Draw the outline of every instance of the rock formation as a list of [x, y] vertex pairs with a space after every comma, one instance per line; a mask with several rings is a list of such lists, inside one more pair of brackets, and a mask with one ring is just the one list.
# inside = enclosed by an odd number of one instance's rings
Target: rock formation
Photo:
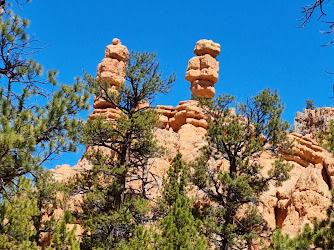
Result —
[[[125, 80], [125, 74], [127, 62], [129, 59], [129, 52], [126, 46], [121, 45], [120, 39], [114, 38], [111, 45], [108, 45], [105, 50], [105, 54], [104, 58], [101, 63], [98, 64], [97, 71], [97, 78], [103, 80], [107, 81], [110, 85], [110, 89], [108, 89], [117, 93], [122, 84], [124, 84]], [[95, 119], [102, 115], [108, 119], [114, 119], [118, 118], [120, 114], [120, 110], [115, 107], [109, 102], [100, 97], [94, 97], [94, 102], [93, 106], [95, 109], [92, 114], [89, 115], [89, 119]]]
[[294, 131], [302, 135], [307, 135], [314, 139], [317, 139], [317, 136], [319, 132], [327, 132], [328, 130], [329, 125], [329, 121], [334, 119], [334, 108], [330, 107], [325, 107], [321, 108], [317, 108], [313, 110], [309, 109], [303, 109], [303, 112], [297, 112], [294, 121]]
[[168, 106], [158, 105], [157, 108], [157, 112], [160, 116], [160, 120], [162, 123], [162, 128], [168, 129], [176, 132], [180, 130], [183, 125], [188, 124], [192, 124], [193, 126], [201, 128], [205, 130], [207, 127], [210, 117], [206, 115], [202, 109], [198, 105], [198, 101], [189, 100], [191, 101], [181, 101], [174, 109], [172, 106]]
[[[280, 186], [270, 185], [269, 190], [261, 195], [262, 204], [260, 208], [262, 214], [272, 229], [278, 228], [292, 236], [296, 235], [305, 223], [311, 223], [314, 216], [320, 219], [326, 217], [326, 210], [330, 203], [330, 190], [334, 185], [334, 157], [317, 143], [314, 139], [317, 132], [327, 130], [328, 122], [334, 114], [334, 108], [323, 108], [314, 110], [304, 110], [303, 113], [298, 112], [295, 121], [295, 133], [288, 135], [293, 142], [292, 154], [283, 154], [282, 158], [294, 165], [290, 173], [291, 178]], [[149, 161], [151, 171], [157, 176], [160, 182], [166, 174], [172, 159], [179, 152], [183, 154], [183, 159], [187, 162], [194, 160], [199, 154], [199, 150], [206, 144], [205, 135], [210, 118], [199, 106], [197, 101], [182, 101], [175, 107], [171, 106], [157, 105], [157, 112], [160, 116], [161, 126], [153, 131], [158, 143], [165, 148], [160, 156]], [[196, 45], [194, 51], [197, 56], [189, 61], [186, 77], [192, 84], [191, 90], [195, 96], [214, 98], [214, 84], [218, 79], [218, 63], [215, 57], [220, 53], [220, 45], [208, 40], [199, 40]], [[99, 65], [97, 77], [108, 80], [111, 86], [116, 92], [124, 81], [126, 62], [129, 55], [125, 46], [121, 45], [118, 39], [114, 39], [112, 45], [107, 46], [105, 57]], [[91, 167], [90, 162], [83, 157], [74, 168], [67, 165], [57, 166], [53, 173], [57, 180], [65, 180]], [[95, 98], [94, 103], [95, 110], [89, 115], [89, 119], [95, 119], [102, 115], [107, 119], [117, 119], [122, 112], [103, 100]], [[277, 157], [268, 151], [264, 151], [256, 160], [264, 166], [263, 175], [269, 170]], [[82, 201], [82, 195], [77, 195], [70, 198], [70, 208], [73, 212], [77, 212]], [[228, 163], [223, 161], [212, 161], [212, 167], [228, 169]], [[153, 188], [152, 195], [157, 196], [159, 191]], [[201, 197], [200, 193], [194, 193], [194, 197]], [[142, 103], [140, 107], [145, 107], [148, 103]]]
[[219, 63], [215, 58], [219, 55], [220, 51], [220, 45], [210, 40], [203, 39], [198, 41], [195, 46], [194, 53], [197, 55], [189, 60], [185, 78], [188, 81], [192, 83], [190, 89], [193, 94], [197, 97], [213, 98], [215, 94], [214, 84], [218, 82]]
[[[324, 149], [320, 147], [316, 141], [307, 136], [303, 136], [292, 132], [289, 137], [293, 142], [293, 151], [292, 155], [282, 155], [285, 160], [293, 164], [293, 168], [290, 172], [290, 179], [285, 182], [280, 187], [270, 186], [269, 190], [262, 195], [262, 200], [265, 205], [263, 209], [264, 217], [272, 229], [279, 228], [285, 233], [293, 236], [300, 232], [300, 231], [305, 224], [311, 224], [314, 217], [321, 219], [326, 218], [326, 211], [330, 203], [330, 190], [334, 184], [334, 167], [333, 163], [334, 157]], [[269, 170], [270, 165], [276, 158], [266, 152], [261, 155], [259, 162]]]
[[[313, 218], [316, 217], [320, 219], [325, 218], [327, 209], [330, 203], [330, 190], [334, 183], [334, 159], [332, 155], [318, 145], [317, 142], [305, 136], [298, 135], [293, 133], [288, 136], [294, 140], [294, 146], [293, 155], [283, 155], [284, 159], [293, 164], [293, 168], [290, 173], [291, 178], [279, 187], [271, 184], [269, 190], [261, 195], [261, 200], [264, 202], [260, 209], [264, 218], [272, 229], [278, 228], [282, 229], [283, 233], [287, 233], [292, 236], [296, 235], [306, 223], [312, 223]], [[171, 129], [157, 128], [154, 133], [159, 144], [165, 148], [160, 157], [155, 158], [150, 161], [150, 169], [160, 180], [166, 175], [172, 159], [178, 152], [182, 153], [184, 161], [190, 162], [199, 155], [200, 148], [206, 145], [205, 134], [207, 130], [201, 127], [197, 127], [189, 123], [184, 123], [176, 133]], [[57, 179], [62, 180], [73, 176], [83, 170], [91, 167], [88, 162], [84, 160], [80, 160], [76, 166], [70, 167], [67, 165], [58, 166], [54, 172]], [[277, 158], [270, 151], [265, 151], [258, 157], [257, 161], [264, 166], [263, 175], [268, 171]], [[72, 210], [76, 212], [82, 198], [75, 196], [70, 200]], [[212, 161], [213, 166], [224, 169], [228, 169], [227, 163], [223, 161], [219, 162]], [[201, 197], [200, 193], [194, 189], [194, 197]], [[153, 196], [158, 195], [158, 190], [152, 189]]]

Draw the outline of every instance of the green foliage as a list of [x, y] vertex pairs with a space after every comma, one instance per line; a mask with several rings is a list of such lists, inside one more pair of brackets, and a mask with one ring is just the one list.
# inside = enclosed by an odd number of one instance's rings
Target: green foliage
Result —
[[314, 100], [312, 99], [308, 99], [310, 100], [306, 100], [306, 107], [304, 108], [313, 110], [317, 107], [314, 105]]
[[158, 249], [199, 249], [207, 249], [208, 247], [205, 237], [201, 233], [202, 224], [200, 220], [194, 218], [191, 207], [190, 200], [186, 195], [188, 190], [189, 172], [189, 168], [182, 159], [182, 156], [179, 152], [173, 160], [173, 162], [168, 171], [167, 177], [164, 181], [164, 186], [161, 199], [160, 204], [164, 213], [160, 225], [162, 230], [161, 235], [157, 236], [156, 243]]
[[318, 135], [318, 137], [320, 145], [330, 152], [333, 153], [334, 153], [334, 120], [330, 120], [329, 123], [328, 130], [325, 132], [320, 132]]
[[0, 214], [1, 218], [0, 223], [0, 249], [37, 249], [37, 242], [32, 240], [36, 234], [36, 230], [34, 230], [34, 223], [33, 218], [39, 214], [37, 206], [36, 200], [31, 198], [32, 185], [29, 179], [22, 177], [17, 180], [16, 184], [7, 189], [7, 196], [4, 197], [0, 205]]
[[183, 196], [179, 196], [176, 201], [172, 204], [171, 210], [165, 218], [164, 217], [161, 223], [162, 227], [162, 232], [160, 241], [158, 245], [158, 249], [172, 250], [175, 249], [196, 249], [198, 250], [203, 249], [203, 250], [208, 248], [208, 246], [204, 235], [200, 235], [200, 228], [203, 226], [200, 220], [194, 218], [191, 211], [188, 197]]
[[40, 243], [41, 237], [44, 233], [53, 233], [56, 229], [56, 223], [54, 218], [52, 217], [47, 220], [45, 218], [54, 212], [54, 206], [57, 205], [63, 208], [61, 200], [56, 199], [56, 193], [60, 191], [65, 192], [66, 190], [63, 185], [55, 181], [49, 171], [41, 170], [35, 173], [37, 174], [31, 179], [24, 177], [19, 177], [13, 185], [8, 185], [5, 191], [5, 193], [0, 204], [0, 214], [1, 218], [0, 227], [0, 249], [37, 249], [37, 247]]
[[156, 249], [152, 244], [152, 236], [149, 230], [146, 229], [142, 226], [138, 226], [136, 229], [133, 237], [129, 239], [129, 241], [122, 240], [118, 246], [117, 249], [122, 250], [151, 250]]
[[[44, 164], [62, 152], [75, 152], [77, 144], [81, 142], [81, 135], [77, 132], [82, 130], [83, 120], [79, 118], [79, 112], [88, 108], [89, 92], [85, 90], [85, 84], [78, 78], [72, 87], [64, 84], [59, 85], [55, 78], [57, 72], [53, 70], [47, 72], [46, 77], [43, 77], [43, 67], [31, 57], [38, 51], [38, 42], [30, 38], [26, 32], [30, 21], [21, 18], [12, 12], [10, 1], [7, 1], [6, 11], [0, 18], [0, 37], [1, 41], [0, 60], [0, 212], [1, 216], [0, 229], [0, 249], [37, 249], [41, 234], [47, 232], [53, 232], [55, 224], [53, 218], [47, 221], [42, 219], [44, 215], [53, 212], [53, 205], [60, 203], [56, 199], [56, 192], [63, 190], [61, 185], [52, 179], [51, 174], [41, 168]], [[27, 179], [28, 173], [31, 179]]]
[[288, 235], [283, 235], [281, 231], [282, 230], [276, 230], [272, 237], [271, 236], [272, 245], [271, 249], [280, 250], [301, 250], [310, 249], [311, 239], [312, 235], [311, 234], [311, 228], [307, 225], [306, 225], [302, 233], [294, 238], [291, 239]]
[[82, 140], [79, 132], [83, 126], [83, 121], [77, 116], [80, 111], [88, 108], [89, 93], [85, 90], [83, 82], [77, 79], [73, 86], [63, 84], [59, 86], [55, 78], [57, 72], [53, 70], [49, 71], [45, 80], [42, 76], [44, 68], [33, 59], [29, 57], [35, 53], [38, 46], [35, 41], [29, 38], [26, 32], [29, 21], [21, 18], [9, 9], [0, 18], [0, 37], [1, 41], [0, 62], [0, 162], [1, 169], [0, 174], [0, 187], [2, 191], [6, 189], [6, 185], [15, 182], [15, 178], [30, 173], [37, 172], [44, 163], [62, 152], [75, 152], [77, 144]]
[[[281, 159], [275, 162], [267, 175], [263, 176], [261, 171], [263, 167], [255, 159], [263, 150], [271, 150], [274, 154], [281, 148], [289, 148], [286, 136], [287, 123], [281, 121], [281, 116], [284, 106], [281, 102], [277, 92], [271, 92], [270, 89], [266, 89], [245, 102], [237, 104], [235, 114], [228, 108], [235, 98], [227, 95], [220, 96], [214, 100], [201, 100], [202, 105], [213, 118], [209, 124], [207, 136], [208, 146], [203, 147], [203, 153], [193, 165], [194, 171], [193, 181], [195, 185], [207, 194], [211, 200], [218, 205], [204, 208], [200, 215], [207, 229], [206, 234], [216, 241], [216, 246], [222, 249], [251, 246], [260, 233], [266, 230], [266, 226], [257, 209], [260, 194], [268, 188], [269, 181], [275, 181], [279, 184], [289, 178], [289, 171], [292, 167]], [[209, 166], [209, 159], [226, 159], [229, 163], [228, 170], [222, 170]], [[238, 216], [238, 211], [244, 211], [243, 216]]]
[[86, 249], [97, 248], [114, 248], [120, 245], [132, 244], [129, 240], [135, 235], [138, 228], [149, 220], [148, 215], [149, 208], [148, 204], [149, 190], [154, 186], [155, 177], [148, 168], [148, 160], [156, 155], [159, 149], [153, 135], [153, 131], [158, 123], [158, 114], [150, 107], [141, 107], [142, 103], [151, 101], [159, 93], [166, 93], [174, 80], [174, 75], [163, 79], [158, 63], [155, 58], [155, 53], [131, 53], [126, 72], [126, 80], [117, 93], [112, 90], [109, 82], [86, 75], [87, 82], [92, 91], [97, 97], [102, 98], [122, 111], [119, 118], [112, 120], [102, 117], [98, 119], [88, 121], [84, 129], [84, 141], [87, 146], [100, 146], [97, 150], [89, 152], [87, 156], [94, 165], [93, 169], [85, 173], [78, 179], [76, 191], [86, 193], [82, 217], [84, 224], [90, 232], [82, 244], [82, 248]]
[[[112, 249], [118, 246], [118, 243], [123, 240], [128, 241], [135, 233], [136, 227], [144, 223], [149, 209], [149, 205], [147, 200], [139, 197], [135, 197], [127, 196], [121, 207], [117, 207], [113, 206], [113, 197], [109, 194], [113, 188], [113, 184], [102, 187], [93, 186], [97, 188], [87, 193], [87, 198], [83, 207], [84, 212], [83, 216], [84, 224], [90, 231], [90, 235], [84, 239], [82, 246], [83, 249]], [[105, 193], [102, 189], [106, 190]]]
[[331, 202], [332, 202], [330, 206], [327, 211], [327, 218], [324, 218], [326, 219], [320, 221], [316, 219], [314, 220], [313, 224], [312, 239], [312, 243], [317, 247], [319, 247], [323, 249], [333, 249], [334, 247], [334, 220], [333, 222], [334, 214], [334, 189], [332, 189], [331, 192], [331, 197], [332, 195]]
[[179, 152], [173, 160], [173, 164], [169, 169], [167, 173], [167, 178], [164, 178], [163, 183], [162, 199], [164, 203], [168, 206], [172, 206], [177, 200], [178, 197], [182, 196], [186, 196], [187, 189], [189, 182], [189, 168], [182, 159], [182, 156]]
[[60, 250], [68, 250], [66, 249], [74, 250], [78, 250], [80, 249], [80, 245], [79, 241], [77, 241], [75, 233], [76, 228], [76, 224], [70, 231], [68, 228], [68, 224], [74, 222], [74, 218], [69, 211], [65, 211], [63, 218], [58, 222], [52, 235], [52, 239], [51, 242], [50, 247], [46, 248], [49, 250], [53, 249]]

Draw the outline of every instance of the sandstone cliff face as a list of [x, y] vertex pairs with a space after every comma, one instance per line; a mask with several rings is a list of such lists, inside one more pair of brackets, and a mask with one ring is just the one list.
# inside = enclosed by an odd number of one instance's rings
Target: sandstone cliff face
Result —
[[329, 121], [334, 119], [334, 108], [330, 107], [325, 107], [321, 108], [317, 108], [313, 110], [309, 109], [303, 109], [303, 112], [297, 112], [294, 121], [294, 131], [302, 135], [307, 135], [311, 137], [313, 139], [317, 139], [317, 134], [320, 132], [326, 132], [328, 131]]
[[[330, 203], [330, 189], [334, 184], [334, 159], [330, 153], [320, 147], [317, 142], [306, 136], [302, 136], [294, 133], [288, 136], [294, 141], [293, 155], [283, 155], [284, 159], [293, 164], [293, 168], [290, 173], [291, 177], [288, 181], [284, 182], [282, 186], [278, 187], [272, 184], [267, 192], [263, 193], [261, 197], [263, 204], [260, 209], [269, 226], [273, 229], [280, 228], [285, 232], [292, 236], [297, 234], [306, 223], [311, 223], [313, 218], [316, 217], [320, 219], [326, 217], [326, 210]], [[157, 128], [154, 133], [160, 145], [165, 148], [159, 157], [150, 160], [150, 167], [151, 171], [158, 176], [158, 184], [161, 185], [161, 180], [166, 174], [172, 159], [178, 152], [182, 153], [184, 161], [190, 162], [195, 159], [199, 154], [199, 149], [206, 144], [205, 138], [206, 130], [202, 127], [187, 123], [187, 119], [183, 119], [183, 123], [179, 124], [179, 128], [176, 133], [173, 129]], [[58, 180], [62, 180], [74, 175], [85, 169], [90, 168], [89, 162], [82, 158], [75, 167], [70, 167], [67, 165], [59, 166], [53, 171]], [[264, 174], [270, 169], [276, 158], [268, 151], [262, 153], [257, 161], [264, 166]], [[73, 197], [73, 201], [72, 210], [80, 203], [79, 197]], [[156, 188], [152, 193], [152, 197], [160, 194]], [[220, 167], [222, 162], [211, 162], [215, 166]], [[190, 109], [194, 107], [190, 105]]]
[[[293, 164], [293, 168], [290, 173], [291, 178], [280, 187], [270, 186], [269, 190], [262, 195], [262, 199], [265, 205], [262, 209], [264, 216], [271, 228], [281, 228], [283, 232], [293, 236], [299, 232], [306, 223], [311, 224], [314, 217], [321, 219], [326, 218], [326, 211], [330, 203], [330, 188], [334, 185], [333, 174], [333, 167], [332, 163], [334, 158], [330, 153], [320, 147], [317, 142], [308, 137], [293, 133], [288, 136], [294, 141], [293, 155], [283, 155], [284, 159]], [[267, 151], [260, 156], [259, 162], [267, 168], [275, 159]]]

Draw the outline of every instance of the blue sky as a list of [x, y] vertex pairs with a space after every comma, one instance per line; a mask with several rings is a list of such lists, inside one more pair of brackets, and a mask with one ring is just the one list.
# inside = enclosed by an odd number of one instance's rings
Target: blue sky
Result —
[[[94, 1], [80, 0], [60, 0], [56, 1], [35, 0], [30, 4], [25, 5], [19, 14], [31, 20], [29, 33], [50, 46], [37, 54], [36, 59], [48, 69], [58, 69], [60, 73], [58, 79], [61, 83], [72, 83], [75, 76], [82, 74], [84, 68], [88, 73], [95, 75], [97, 65], [103, 58], [105, 47], [117, 36], [129, 50], [140, 51], [156, 51], [161, 68], [167, 74], [176, 73], [177, 77], [173, 90], [167, 96], [158, 96], [156, 103], [176, 106], [179, 101], [190, 99], [190, 84], [184, 78], [188, 60], [194, 56], [193, 49], [198, 39], [209, 39], [221, 44], [221, 53], [217, 58], [220, 63], [220, 74], [216, 89], [216, 94], [225, 93], [237, 96], [240, 101], [265, 88], [277, 89], [286, 106], [283, 118], [292, 124], [295, 113], [305, 107], [305, 99], [314, 99], [316, 107], [333, 106], [333, 101], [329, 98], [334, 95], [331, 84], [334, 84], [334, 75], [327, 74], [325, 70], [334, 71], [333, 58], [334, 45], [330, 47], [319, 47], [332, 39], [332, 35], [326, 36], [319, 32], [327, 27], [315, 19], [305, 29], [298, 29], [302, 6], [313, 1], [309, 0], [287, 0], [271, 1], [265, 0], [251, 1], [247, 0], [233, 1], [220, 0], [208, 1], [172, 1], [116, 1], [100, 0]], [[75, 164], [81, 153], [76, 155], [66, 156], [63, 163]]]

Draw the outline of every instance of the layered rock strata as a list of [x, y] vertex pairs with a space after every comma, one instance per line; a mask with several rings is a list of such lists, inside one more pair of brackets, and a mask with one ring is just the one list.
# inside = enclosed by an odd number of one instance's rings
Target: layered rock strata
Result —
[[307, 135], [313, 139], [317, 139], [317, 136], [319, 132], [325, 132], [325, 134], [328, 130], [330, 120], [334, 120], [334, 108], [332, 107], [324, 107], [322, 108], [317, 108], [313, 110], [309, 109], [303, 109], [303, 112], [297, 112], [294, 121], [294, 130], [295, 132], [303, 135]]
[[[334, 183], [334, 159], [330, 153], [323, 149], [313, 140], [308, 137], [296, 134], [290, 134], [289, 137], [294, 140], [293, 155], [283, 155], [284, 159], [292, 164], [293, 168], [290, 173], [290, 179], [277, 187], [272, 183], [267, 191], [261, 195], [262, 205], [260, 205], [260, 210], [264, 218], [272, 229], [279, 228], [285, 233], [293, 236], [300, 232], [300, 231], [306, 223], [311, 224], [314, 217], [321, 219], [326, 217], [326, 211], [330, 203], [330, 190]], [[160, 156], [149, 160], [150, 169], [160, 182], [158, 185], [161, 185], [161, 181], [166, 174], [173, 158], [179, 152], [181, 152], [185, 161], [190, 162], [194, 160], [200, 153], [200, 148], [207, 144], [204, 137], [206, 133], [206, 129], [186, 123], [176, 132], [171, 129], [169, 130], [158, 128], [154, 131], [155, 137], [164, 149]], [[67, 165], [59, 166], [53, 171], [58, 180], [64, 180], [78, 173], [83, 170], [91, 167], [87, 161], [80, 160], [77, 166], [71, 167]], [[264, 167], [263, 174], [265, 175], [277, 158], [270, 151], [266, 151], [259, 155], [256, 161]], [[228, 162], [223, 160], [219, 161], [211, 161], [212, 167], [228, 170]], [[80, 203], [80, 197], [75, 196], [71, 198], [71, 210], [76, 212]], [[152, 189], [152, 198], [159, 196], [158, 188]], [[193, 189], [193, 197], [200, 197], [204, 195]], [[207, 201], [203, 199], [200, 204]]]
[[[262, 210], [264, 217], [272, 229], [278, 228], [282, 229], [283, 233], [294, 236], [300, 232], [305, 224], [312, 224], [313, 218], [322, 219], [326, 217], [326, 211], [330, 204], [330, 190], [334, 184], [334, 158], [329, 152], [319, 146], [319, 144], [308, 136], [293, 133], [288, 135], [293, 143], [292, 154], [283, 154], [282, 157], [287, 161], [293, 164], [293, 168], [290, 172], [290, 179], [284, 182], [282, 186], [278, 187], [271, 185], [268, 191], [262, 194], [261, 198], [263, 202]], [[259, 163], [265, 166], [264, 171], [269, 169], [271, 164], [275, 161], [275, 157], [268, 152], [264, 152], [259, 159]]]
[[198, 106], [198, 102], [193, 100], [188, 101], [182, 101], [174, 108], [171, 106], [158, 105], [156, 111], [160, 116], [160, 120], [162, 123], [162, 128], [169, 130], [175, 131], [175, 132], [179, 131], [182, 126], [186, 124], [190, 124], [196, 127], [199, 127], [205, 129], [207, 128], [208, 122], [210, 119], [210, 117], [204, 113], [204, 111]]
[[215, 58], [219, 55], [220, 51], [220, 45], [210, 40], [203, 39], [198, 41], [195, 46], [194, 53], [197, 55], [189, 60], [187, 69], [185, 79], [191, 83], [190, 91], [197, 97], [213, 98], [215, 94], [214, 84], [218, 82], [219, 63]]
[[[104, 58], [101, 63], [98, 64], [97, 71], [97, 78], [105, 81], [110, 83], [109, 90], [117, 93], [122, 84], [124, 84], [125, 80], [125, 74], [127, 62], [129, 59], [129, 52], [126, 46], [122, 45], [119, 39], [114, 38], [111, 45], [108, 45], [105, 50], [105, 54]], [[95, 109], [91, 115], [89, 115], [89, 119], [95, 119], [99, 116], [103, 115], [105, 117], [109, 119], [115, 119], [119, 117], [120, 111], [116, 108], [109, 102], [105, 101], [103, 98], [95, 96], [93, 106]]]
[[[326, 216], [326, 211], [330, 203], [330, 190], [334, 185], [334, 157], [320, 146], [314, 138], [319, 131], [327, 131], [328, 125], [334, 114], [334, 108], [322, 108], [314, 110], [304, 110], [303, 113], [298, 112], [295, 121], [295, 129], [298, 133], [289, 134], [292, 144], [292, 153], [281, 155], [284, 159], [292, 164], [293, 168], [290, 173], [291, 178], [278, 187], [271, 183], [269, 190], [261, 195], [262, 203], [259, 210], [272, 229], [278, 228], [292, 236], [296, 235], [306, 223], [311, 223], [314, 217], [321, 219]], [[173, 158], [179, 152], [183, 154], [183, 159], [187, 162], [193, 161], [200, 153], [200, 149], [206, 145], [205, 135], [210, 118], [199, 105], [197, 101], [181, 101], [176, 107], [170, 106], [158, 105], [156, 110], [160, 117], [161, 126], [153, 131], [158, 142], [164, 149], [160, 156], [149, 160], [149, 169], [156, 176], [160, 186], [163, 178], [166, 174]], [[186, 78], [191, 84], [191, 91], [196, 97], [214, 98], [214, 85], [218, 80], [218, 62], [215, 58], [220, 53], [220, 45], [208, 40], [199, 40], [196, 45], [194, 51], [197, 56], [189, 61]], [[117, 91], [124, 82], [125, 78], [125, 69], [129, 54], [125, 46], [121, 45], [119, 39], [114, 39], [112, 45], [107, 46], [104, 58], [98, 67], [97, 77], [108, 81], [112, 90]], [[96, 119], [101, 116], [113, 120], [120, 117], [121, 111], [102, 99], [94, 98], [94, 110], [88, 119]], [[74, 168], [67, 165], [57, 166], [53, 172], [56, 179], [64, 181], [83, 171], [92, 167], [90, 162], [83, 157]], [[264, 176], [278, 157], [266, 150], [255, 159], [260, 164], [264, 167], [263, 172]], [[74, 213], [79, 213], [83, 197], [79, 194], [71, 197], [68, 203], [70, 210]], [[225, 170], [229, 169], [228, 161], [222, 160], [211, 160], [211, 167]], [[198, 203], [208, 202], [202, 194], [194, 188], [192, 195], [198, 199]], [[151, 197], [155, 198], [160, 195], [158, 188], [152, 188]], [[136, 108], [145, 108], [149, 104], [143, 102]], [[109, 149], [106, 154], [112, 155]], [[87, 148], [88, 152], [95, 148]], [[78, 229], [82, 230], [78, 222]], [[102, 147], [98, 150], [106, 150]], [[59, 214], [63, 211], [57, 210]]]

